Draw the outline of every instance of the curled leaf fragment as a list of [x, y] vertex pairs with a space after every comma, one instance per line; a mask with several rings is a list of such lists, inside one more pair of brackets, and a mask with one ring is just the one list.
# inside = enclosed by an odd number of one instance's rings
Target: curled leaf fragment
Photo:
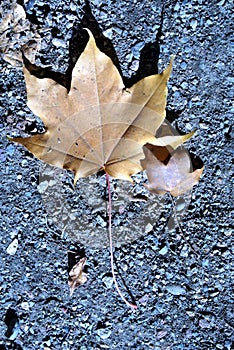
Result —
[[68, 283], [70, 288], [70, 295], [71, 297], [75, 289], [84, 284], [87, 280], [87, 274], [83, 272], [83, 269], [87, 259], [85, 257], [81, 259], [80, 259], [78, 263], [74, 265], [69, 273], [69, 279]]
[[4, 60], [11, 64], [13, 66], [21, 68], [23, 63], [22, 54], [22, 50], [25, 56], [33, 63], [35, 62], [35, 58], [41, 47], [41, 35], [42, 31], [45, 32], [45, 28], [41, 29], [36, 25], [30, 23], [26, 16], [23, 6], [18, 4], [13, 1], [9, 11], [5, 13], [2, 13], [3, 17], [0, 26], [0, 34], [1, 38], [0, 45], [0, 51]]

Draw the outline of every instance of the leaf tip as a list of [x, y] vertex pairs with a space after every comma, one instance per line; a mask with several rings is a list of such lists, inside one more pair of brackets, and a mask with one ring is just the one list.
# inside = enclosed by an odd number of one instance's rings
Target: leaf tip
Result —
[[95, 42], [95, 41], [94, 37], [90, 29], [86, 28], [82, 28], [85, 30], [86, 30], [89, 36], [89, 41], [91, 41]]
[[183, 136], [184, 140], [185, 141], [189, 140], [191, 137], [194, 137], [192, 136], [196, 133], [197, 129], [196, 129], [191, 132]]
[[173, 55], [175, 54], [171, 55], [170, 61], [170, 65], [173, 65], [175, 59], [175, 55]]
[[73, 183], [74, 189], [76, 185], [76, 184], [80, 177], [78, 173], [79, 172], [75, 172], [75, 175]]

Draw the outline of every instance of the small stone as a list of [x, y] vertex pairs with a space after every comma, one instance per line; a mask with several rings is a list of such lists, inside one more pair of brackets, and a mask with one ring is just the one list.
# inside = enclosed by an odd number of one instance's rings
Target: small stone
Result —
[[21, 308], [26, 311], [28, 311], [29, 310], [31, 305], [29, 304], [31, 303], [26, 302], [22, 302], [21, 304]]
[[176, 209], [177, 211], [181, 211], [185, 208], [185, 204], [186, 204], [184, 200], [178, 200], [176, 203]]
[[24, 167], [28, 166], [28, 161], [25, 159], [23, 159], [21, 163], [21, 166]]
[[139, 61], [138, 60], [134, 60], [132, 63], [130, 68], [132, 69], [130, 70], [137, 71], [139, 67]]
[[142, 305], [146, 305], [148, 301], [149, 297], [148, 293], [147, 295], [146, 293], [144, 296], [139, 299], [139, 301]]
[[10, 340], [14, 340], [16, 339], [18, 335], [20, 330], [20, 326], [18, 321], [15, 321], [14, 327], [13, 327], [11, 335], [8, 337]]
[[181, 295], [186, 293], [186, 290], [183, 288], [177, 285], [170, 285], [166, 286], [167, 291], [171, 294], [176, 295]]
[[68, 29], [70, 29], [74, 26], [73, 22], [68, 22], [66, 25], [67, 30]]
[[157, 338], [160, 339], [164, 338], [167, 334], [168, 332], [166, 330], [162, 330], [158, 332], [157, 333]]
[[189, 41], [189, 37], [185, 36], [187, 37], [182, 37], [181, 41], [183, 44], [188, 42]]
[[49, 185], [49, 184], [47, 180], [46, 180], [42, 182], [37, 186], [39, 193], [44, 193], [47, 189]]
[[111, 40], [112, 38], [113, 40], [113, 28], [110, 28], [106, 30], [103, 32], [103, 35]]
[[54, 179], [53, 179], [49, 180], [49, 181], [48, 185], [52, 187], [53, 186], [58, 184], [58, 181]]
[[147, 233], [151, 232], [153, 228], [152, 224], [148, 223], [145, 227], [145, 233]]
[[210, 323], [206, 320], [205, 319], [201, 319], [199, 322], [199, 326], [202, 328], [210, 328], [211, 327]]
[[109, 289], [112, 287], [113, 283], [113, 278], [108, 276], [106, 276], [102, 278], [103, 281], [106, 287]]
[[12, 156], [14, 155], [15, 149], [14, 145], [12, 144], [11, 144], [6, 147], [6, 151], [7, 155]]
[[106, 328], [101, 328], [97, 330], [97, 332], [98, 336], [102, 339], [106, 339], [110, 337], [111, 333], [111, 330], [105, 329]]
[[197, 26], [197, 20], [193, 18], [193, 19], [190, 20], [190, 26], [191, 26], [193, 30], [195, 30]]
[[16, 237], [10, 244], [7, 248], [7, 250], [6, 250], [8, 254], [13, 255], [16, 253], [18, 246], [18, 240]]
[[101, 226], [102, 227], [106, 227], [106, 222], [99, 214], [96, 218], [96, 220], [97, 224]]
[[65, 41], [60, 39], [55, 38], [52, 40], [52, 44], [56, 47], [61, 47], [66, 48], [66, 44]]
[[187, 89], [188, 87], [188, 83], [186, 82], [182, 82], [181, 85], [182, 89]]
[[165, 246], [159, 251], [159, 254], [164, 255], [168, 252], [168, 248], [169, 247]]
[[131, 51], [133, 55], [136, 59], [139, 59], [140, 57], [140, 51], [141, 51], [145, 44], [143, 41], [140, 42], [134, 45], [131, 49]]
[[185, 70], [187, 67], [187, 63], [183, 61], [182, 61], [180, 65], [181, 69]]
[[209, 260], [208, 259], [204, 259], [203, 261], [202, 259], [202, 265], [203, 267], [207, 267], [208, 269], [209, 265]]
[[74, 12], [75, 10], [76, 12], [76, 5], [72, 2], [70, 5], [70, 10]]

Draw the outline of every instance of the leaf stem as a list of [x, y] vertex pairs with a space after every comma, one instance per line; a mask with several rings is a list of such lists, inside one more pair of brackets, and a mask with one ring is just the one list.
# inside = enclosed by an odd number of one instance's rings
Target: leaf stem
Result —
[[127, 301], [125, 297], [123, 295], [118, 285], [118, 283], [116, 279], [114, 268], [114, 260], [113, 251], [112, 232], [112, 204], [111, 195], [110, 180], [109, 175], [106, 171], [106, 179], [108, 194], [108, 219], [109, 225], [108, 223], [109, 242], [110, 253], [111, 263], [111, 269], [113, 278], [115, 285], [116, 288], [119, 295], [126, 304], [131, 307], [135, 309], [137, 308], [137, 305], [131, 303]]

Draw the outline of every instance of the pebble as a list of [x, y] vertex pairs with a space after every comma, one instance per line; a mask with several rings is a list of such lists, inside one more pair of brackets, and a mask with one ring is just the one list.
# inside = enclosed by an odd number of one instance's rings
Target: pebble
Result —
[[7, 248], [6, 252], [10, 255], [14, 255], [16, 253], [18, 246], [18, 240], [16, 237], [9, 245]]
[[210, 323], [206, 320], [205, 319], [201, 319], [200, 321], [199, 319], [199, 326], [204, 329], [205, 328], [210, 328], [211, 327]]
[[134, 71], [137, 71], [139, 67], [139, 61], [138, 60], [134, 60], [131, 65], [130, 69]]
[[166, 286], [167, 291], [171, 294], [176, 295], [181, 295], [186, 293], [186, 290], [180, 286], [178, 285], [170, 285]]
[[106, 339], [110, 337], [111, 333], [111, 330], [105, 329], [106, 328], [101, 328], [97, 330], [97, 332], [98, 336], [102, 339]]
[[144, 41], [140, 41], [142, 42], [139, 42], [132, 47], [131, 50], [132, 53], [135, 58], [138, 59], [140, 58], [140, 52], [143, 48], [145, 44]]
[[14, 155], [15, 150], [15, 146], [13, 144], [9, 144], [6, 148], [6, 151], [7, 155], [12, 156]]
[[145, 227], [145, 233], [148, 233], [152, 231], [153, 227], [151, 223], [148, 223]]
[[164, 255], [168, 252], [168, 248], [169, 247], [165, 246], [159, 251], [159, 254]]
[[106, 221], [99, 215], [96, 217], [96, 222], [102, 227], [106, 227], [107, 225]]
[[103, 33], [104, 36], [111, 40], [113, 37], [113, 28], [108, 28], [110, 29], [105, 30]]
[[184, 82], [181, 83], [182, 90], [183, 88], [184, 90], [188, 88], [188, 83], [184, 81]]
[[23, 159], [21, 163], [21, 166], [24, 167], [28, 166], [28, 161], [25, 159]]
[[187, 66], [187, 63], [183, 61], [183, 63], [182, 61], [180, 65], [181, 69], [186, 70]]
[[147, 295], [146, 293], [144, 296], [139, 299], [139, 301], [142, 305], [146, 305], [148, 301], [149, 297], [148, 293]]
[[18, 321], [16, 321], [14, 326], [12, 330], [12, 333], [9, 337], [10, 340], [14, 340], [16, 339], [18, 335], [20, 330], [20, 326]]
[[157, 338], [160, 339], [164, 338], [167, 334], [168, 332], [166, 330], [162, 330], [162, 331], [157, 332]]
[[52, 40], [52, 44], [56, 47], [61, 47], [66, 48], [67, 46], [64, 40], [59, 39], [55, 38]]
[[76, 5], [72, 2], [71, 1], [70, 7], [71, 11], [74, 11], [72, 12], [76, 11]]
[[28, 311], [30, 308], [30, 304], [27, 302], [22, 302], [21, 304], [21, 308], [26, 311]]
[[211, 26], [213, 23], [209, 18], [206, 22], [207, 25]]
[[6, 158], [5, 150], [4, 149], [0, 149], [0, 161], [5, 162]]
[[196, 19], [194, 19], [194, 18], [190, 20], [190, 25], [194, 31], [196, 28], [198, 23]]
[[110, 289], [112, 287], [113, 283], [113, 278], [108, 276], [106, 276], [102, 278], [102, 280], [107, 288]]
[[178, 200], [176, 203], [176, 210], [178, 211], [182, 211], [185, 207], [186, 204], [184, 200]]
[[40, 183], [37, 187], [38, 188], [38, 192], [40, 193], [44, 193], [47, 189], [49, 185], [49, 183], [46, 179], [45, 181], [41, 182]]

